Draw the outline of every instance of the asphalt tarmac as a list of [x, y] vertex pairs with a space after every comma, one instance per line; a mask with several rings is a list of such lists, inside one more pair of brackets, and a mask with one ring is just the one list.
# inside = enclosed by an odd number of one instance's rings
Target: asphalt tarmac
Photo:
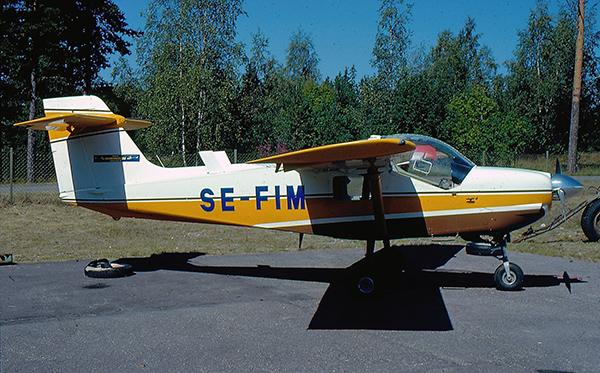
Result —
[[[82, 274], [86, 261], [0, 266], [1, 302], [1, 368], [3, 372], [58, 372], [85, 371], [97, 372], [218, 371], [277, 372], [389, 371], [444, 372], [482, 371], [491, 372], [597, 372], [600, 366], [600, 264], [511, 252], [511, 260], [521, 265], [526, 275], [523, 291], [507, 292], [495, 290], [492, 275], [499, 262], [494, 258], [468, 256], [454, 244], [403, 248], [406, 264], [413, 269], [401, 275], [394, 271], [380, 277], [378, 296], [372, 299], [356, 298], [349, 283], [363, 255], [363, 249], [294, 252], [222, 256], [207, 256], [200, 253], [155, 255], [149, 258], [124, 258], [120, 261], [134, 265], [134, 276], [116, 279], [90, 279]], [[379, 254], [375, 260], [385, 271], [398, 257]], [[570, 277], [580, 276], [582, 281], [557, 279], [566, 271]]]

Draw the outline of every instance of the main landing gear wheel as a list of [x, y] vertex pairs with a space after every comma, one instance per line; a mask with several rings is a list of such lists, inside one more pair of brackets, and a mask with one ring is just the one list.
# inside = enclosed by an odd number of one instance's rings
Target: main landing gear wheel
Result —
[[378, 273], [370, 268], [354, 268], [350, 275], [346, 280], [346, 284], [352, 297], [358, 300], [369, 300], [378, 298], [381, 293], [385, 282]]
[[510, 264], [502, 263], [496, 270], [494, 274], [494, 279], [498, 289], [503, 290], [519, 290], [521, 287], [523, 282], [524, 276], [522, 269], [517, 265], [513, 263], [508, 263]]
[[368, 295], [373, 293], [375, 289], [375, 282], [371, 276], [363, 276], [358, 279], [357, 284], [358, 290], [360, 294], [364, 295]]
[[588, 239], [592, 242], [596, 242], [600, 240], [600, 200], [596, 200], [586, 207], [582, 214], [581, 221], [581, 226], [584, 233]]

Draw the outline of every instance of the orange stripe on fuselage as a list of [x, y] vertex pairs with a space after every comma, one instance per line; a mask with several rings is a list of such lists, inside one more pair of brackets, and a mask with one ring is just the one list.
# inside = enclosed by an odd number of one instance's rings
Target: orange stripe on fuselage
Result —
[[[521, 205], [537, 203], [550, 205], [552, 201], [552, 195], [550, 191], [548, 192], [514, 192], [492, 193], [465, 193], [431, 194], [420, 194], [419, 197], [420, 204], [423, 211], [432, 211], [479, 208], [489, 208], [506, 206]], [[396, 208], [401, 209], [401, 206], [392, 207], [392, 211]]]
[[[372, 215], [372, 206], [370, 200], [339, 201], [332, 198], [306, 198], [304, 210], [299, 206], [288, 206], [287, 198], [281, 198], [278, 205], [272, 196], [260, 203], [260, 210], [257, 209], [257, 201], [252, 198], [244, 201], [237, 196], [223, 205], [219, 198], [214, 199], [214, 209], [208, 213], [202, 209], [207, 204], [199, 199], [182, 200], [129, 201], [125, 203], [80, 203], [76, 204], [116, 217], [129, 217], [246, 226], [276, 224], [276, 229], [306, 233], [313, 233], [308, 221], [330, 220], [335, 219], [338, 225], [348, 218], [364, 217], [368, 221]], [[425, 220], [428, 226], [440, 224], [440, 230], [433, 226], [428, 228], [428, 234], [461, 231], [461, 210], [466, 210], [534, 204], [551, 205], [551, 193], [531, 193], [516, 192], [512, 193], [455, 193], [390, 196], [384, 198], [384, 207], [387, 215], [438, 212], [443, 216]], [[510, 217], [503, 213], [503, 219], [497, 221], [501, 226], [493, 225], [494, 216], [481, 213], [481, 226], [499, 230], [510, 223]], [[411, 236], [409, 231], [398, 236]], [[233, 209], [233, 211], [223, 211], [223, 207]], [[356, 232], [349, 232], [349, 236], [356, 236]], [[511, 213], [518, 216], [519, 210]], [[472, 211], [467, 214], [474, 216]]]

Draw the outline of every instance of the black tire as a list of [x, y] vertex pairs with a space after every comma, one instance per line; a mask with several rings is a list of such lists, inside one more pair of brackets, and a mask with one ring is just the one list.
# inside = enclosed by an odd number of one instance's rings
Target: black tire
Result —
[[115, 278], [128, 276], [133, 274], [132, 266], [128, 264], [112, 263], [105, 259], [91, 261], [85, 268], [84, 271], [85, 276], [93, 278]]
[[513, 263], [509, 263], [509, 273], [506, 272], [504, 264], [501, 264], [496, 270], [494, 274], [494, 280], [498, 289], [501, 290], [511, 291], [520, 290], [523, 282], [524, 276], [522, 269], [517, 265]]
[[596, 242], [600, 240], [600, 200], [596, 200], [586, 207], [582, 214], [581, 221], [581, 226], [584, 233], [590, 242]]
[[346, 284], [350, 291], [350, 295], [357, 300], [367, 300], [376, 299], [380, 293], [383, 281], [380, 280], [380, 276], [375, 276], [372, 270], [364, 269], [356, 269], [346, 280]]
[[357, 280], [357, 291], [358, 291], [360, 295], [368, 296], [372, 294], [374, 294], [376, 288], [375, 281], [372, 276], [366, 275], [361, 277]]

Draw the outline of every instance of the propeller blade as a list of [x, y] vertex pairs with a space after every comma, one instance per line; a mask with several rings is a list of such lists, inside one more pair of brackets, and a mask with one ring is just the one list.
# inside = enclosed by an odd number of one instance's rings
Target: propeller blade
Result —
[[555, 174], [562, 174], [560, 162], [558, 158], [556, 160], [556, 170]]

